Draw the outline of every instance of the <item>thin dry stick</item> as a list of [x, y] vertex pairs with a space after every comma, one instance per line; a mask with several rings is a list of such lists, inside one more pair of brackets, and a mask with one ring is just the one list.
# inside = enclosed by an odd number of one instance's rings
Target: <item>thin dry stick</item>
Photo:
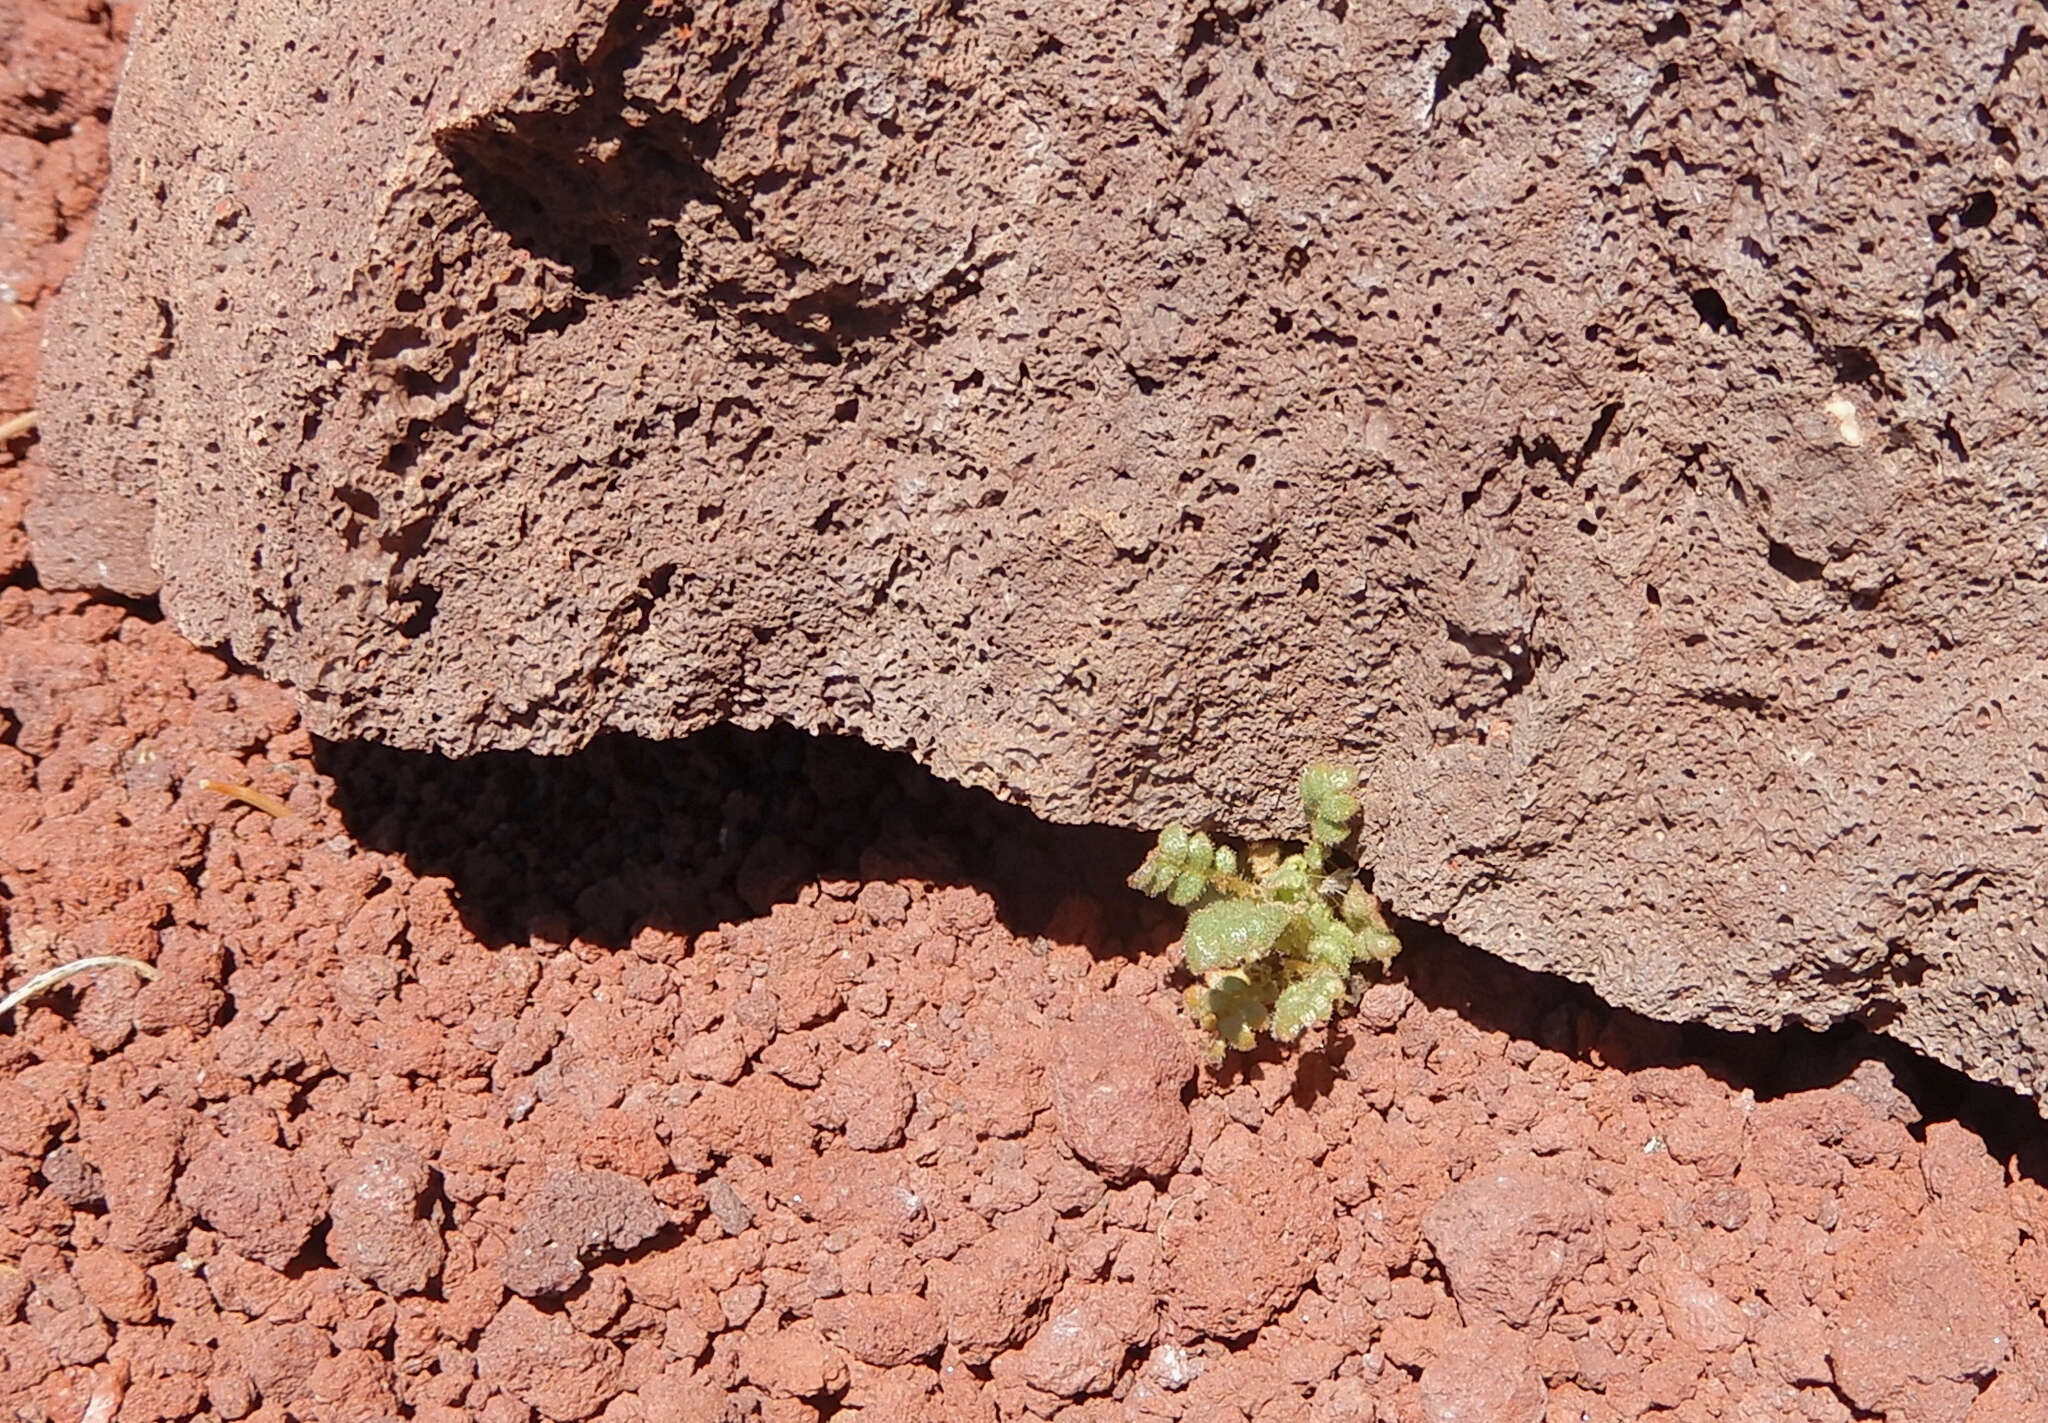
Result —
[[115, 955], [102, 955], [82, 958], [59, 965], [36, 976], [16, 991], [0, 999], [0, 1018], [4, 1016], [31, 999], [79, 974], [106, 967], [123, 967], [133, 970], [147, 980], [157, 979], [158, 971], [152, 966], [136, 959]]
[[4, 443], [37, 428], [39, 421], [39, 410], [29, 410], [0, 422], [0, 443]]
[[283, 801], [265, 792], [249, 787], [202, 778], [198, 783], [200, 788], [241, 802], [262, 811], [275, 818], [283, 818], [290, 814], [289, 808]]

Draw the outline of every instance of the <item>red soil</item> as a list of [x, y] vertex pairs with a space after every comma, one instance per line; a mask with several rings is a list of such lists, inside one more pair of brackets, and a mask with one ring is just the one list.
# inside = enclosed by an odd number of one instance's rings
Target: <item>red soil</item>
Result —
[[[37, 999], [0, 1028], [0, 1409], [23, 1419], [929, 1419], [1440, 1420], [2015, 1420], [2048, 1416], [2048, 1209], [2032, 1122], [1994, 1151], [1948, 1111], [1990, 1100], [1867, 1040], [1731, 1039], [1659, 1027], [1427, 935], [1330, 1040], [1197, 1076], [1168, 923], [1110, 886], [1141, 848], [1130, 836], [1052, 830], [865, 749], [786, 735], [715, 734], [671, 748], [612, 742], [563, 763], [499, 756], [461, 765], [310, 741], [285, 694], [184, 643], [144, 610], [38, 589], [5, 488], [27, 468], [0, 454], [0, 904], [5, 986], [85, 953], [153, 962], [155, 981], [108, 969]], [[0, 114], [0, 156], [33, 179], [8, 208], [63, 214], [0, 258], [37, 275], [32, 309], [72, 258], [101, 142], [118, 29], [77, 6], [28, 5]], [[23, 344], [0, 340], [0, 415], [25, 404]], [[207, 780], [276, 796], [282, 818], [206, 789]]]

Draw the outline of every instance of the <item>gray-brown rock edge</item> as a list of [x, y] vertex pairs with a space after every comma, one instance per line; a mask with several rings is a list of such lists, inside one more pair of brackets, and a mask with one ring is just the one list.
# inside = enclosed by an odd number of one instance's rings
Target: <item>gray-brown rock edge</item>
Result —
[[673, 737], [721, 720], [849, 731], [1058, 818], [1285, 832], [1302, 763], [1349, 757], [1369, 772], [1365, 857], [1396, 909], [1655, 1016], [1745, 1027], [1859, 1018], [1980, 1077], [2036, 1091], [2048, 1043], [2043, 827], [2048, 824], [2048, 458], [2043, 451], [2048, 56], [2037, 11], [2002, 2], [1967, 8], [1390, 3], [840, 7], [544, 0], [466, 7], [163, 0], [138, 20], [96, 239], [48, 332], [42, 407], [50, 469], [32, 524], [43, 577], [161, 597], [180, 628], [295, 688], [317, 733], [447, 750], [570, 751], [605, 729]]

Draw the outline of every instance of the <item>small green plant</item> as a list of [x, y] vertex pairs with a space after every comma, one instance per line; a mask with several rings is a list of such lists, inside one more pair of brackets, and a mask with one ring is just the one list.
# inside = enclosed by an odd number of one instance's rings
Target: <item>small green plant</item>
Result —
[[1362, 965], [1386, 965], [1401, 949], [1376, 897], [1359, 882], [1357, 863], [1347, 852], [1361, 812], [1356, 769], [1320, 763], [1305, 770], [1299, 792], [1310, 835], [1306, 843], [1289, 851], [1276, 842], [1260, 842], [1242, 852], [1180, 825], [1168, 825], [1129, 884], [1190, 911], [1182, 943], [1187, 967], [1200, 981], [1186, 992], [1189, 1009], [1211, 1038], [1212, 1057], [1252, 1047], [1260, 1030], [1289, 1043], [1310, 1027], [1327, 1022], [1350, 994], [1353, 972]]

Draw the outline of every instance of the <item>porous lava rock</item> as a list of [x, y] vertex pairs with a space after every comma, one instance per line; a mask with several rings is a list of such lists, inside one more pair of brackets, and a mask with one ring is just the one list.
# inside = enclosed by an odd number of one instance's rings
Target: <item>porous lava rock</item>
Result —
[[1489, 1171], [1477, 1174], [1444, 1194], [1423, 1218], [1424, 1234], [1443, 1266], [1452, 1293], [1468, 1325], [1499, 1324], [1516, 1328], [1541, 1327], [1558, 1304], [1560, 1292], [1604, 1252], [1598, 1197], [1581, 1185], [1519, 1171]]
[[1421, 1401], [1425, 1423], [1544, 1423], [1547, 1400], [1542, 1378], [1532, 1364], [1526, 1344], [1509, 1330], [1493, 1325], [1462, 1330], [1446, 1341], [1443, 1354], [1424, 1370], [1421, 1380]]
[[1980, 1391], [2011, 1355], [2011, 1333], [2004, 1306], [1966, 1254], [1944, 1242], [1926, 1239], [1877, 1245], [1851, 1262], [1846, 1296], [1830, 1346], [1834, 1379], [1844, 1398], [1859, 1409], [1878, 1415], [1961, 1420], [1970, 1413]]
[[1168, 1216], [1160, 1232], [1162, 1252], [1179, 1286], [1167, 1309], [1172, 1322], [1190, 1333], [1232, 1340], [1259, 1329], [1297, 1300], [1318, 1269], [1334, 1255], [1338, 1243], [1332, 1204], [1314, 1181], [1292, 1164], [1266, 1160], [1255, 1145], [1233, 1142], [1227, 1132], [1204, 1164], [1205, 1182]]
[[628, 1250], [659, 1232], [669, 1221], [668, 1214], [646, 1183], [618, 1172], [601, 1170], [557, 1172], [543, 1184], [517, 1233], [513, 1236], [502, 1268], [507, 1288], [528, 1298], [560, 1294], [574, 1287], [583, 1277], [589, 1260], [603, 1252]]
[[1182, 1094], [1195, 1074], [1195, 1056], [1172, 1023], [1142, 1003], [1112, 997], [1087, 1005], [1051, 1036], [1047, 1080], [1061, 1135], [1070, 1148], [1112, 1182], [1125, 1183], [1143, 1176], [1165, 1176], [1181, 1163], [1190, 1142], [1190, 1122]]
[[432, 1183], [432, 1171], [417, 1151], [400, 1143], [381, 1142], [359, 1148], [344, 1168], [332, 1194], [327, 1250], [332, 1259], [356, 1278], [396, 1296], [421, 1292], [437, 1277], [446, 1254], [439, 1226], [424, 1203]]
[[299, 1253], [328, 1209], [328, 1193], [317, 1168], [298, 1153], [247, 1134], [213, 1140], [197, 1151], [177, 1182], [177, 1200], [213, 1229], [238, 1253], [282, 1271]]
[[616, 1346], [578, 1331], [565, 1315], [545, 1313], [519, 1297], [508, 1300], [484, 1330], [476, 1346], [476, 1373], [493, 1387], [518, 1399], [555, 1423], [571, 1423], [595, 1415], [620, 1388], [621, 1361]]
[[1857, 1017], [1981, 1076], [2035, 1089], [2048, 1043], [2040, 746], [2048, 743], [2048, 490], [2037, 427], [2048, 393], [2037, 197], [2048, 162], [2048, 51], [2020, 0], [1959, 7], [1283, 1], [1235, 7], [723, 4], [548, 0], [462, 7], [183, 0], [140, 23], [116, 115], [111, 185], [85, 266], [48, 326], [34, 564], [50, 580], [151, 591], [184, 632], [297, 689], [313, 732], [445, 751], [574, 749], [606, 729], [670, 738], [721, 720], [848, 731], [1063, 819], [1284, 830], [1299, 766], [1338, 753], [1371, 772], [1364, 854], [1397, 909], [1651, 1014], [1744, 1028]]

